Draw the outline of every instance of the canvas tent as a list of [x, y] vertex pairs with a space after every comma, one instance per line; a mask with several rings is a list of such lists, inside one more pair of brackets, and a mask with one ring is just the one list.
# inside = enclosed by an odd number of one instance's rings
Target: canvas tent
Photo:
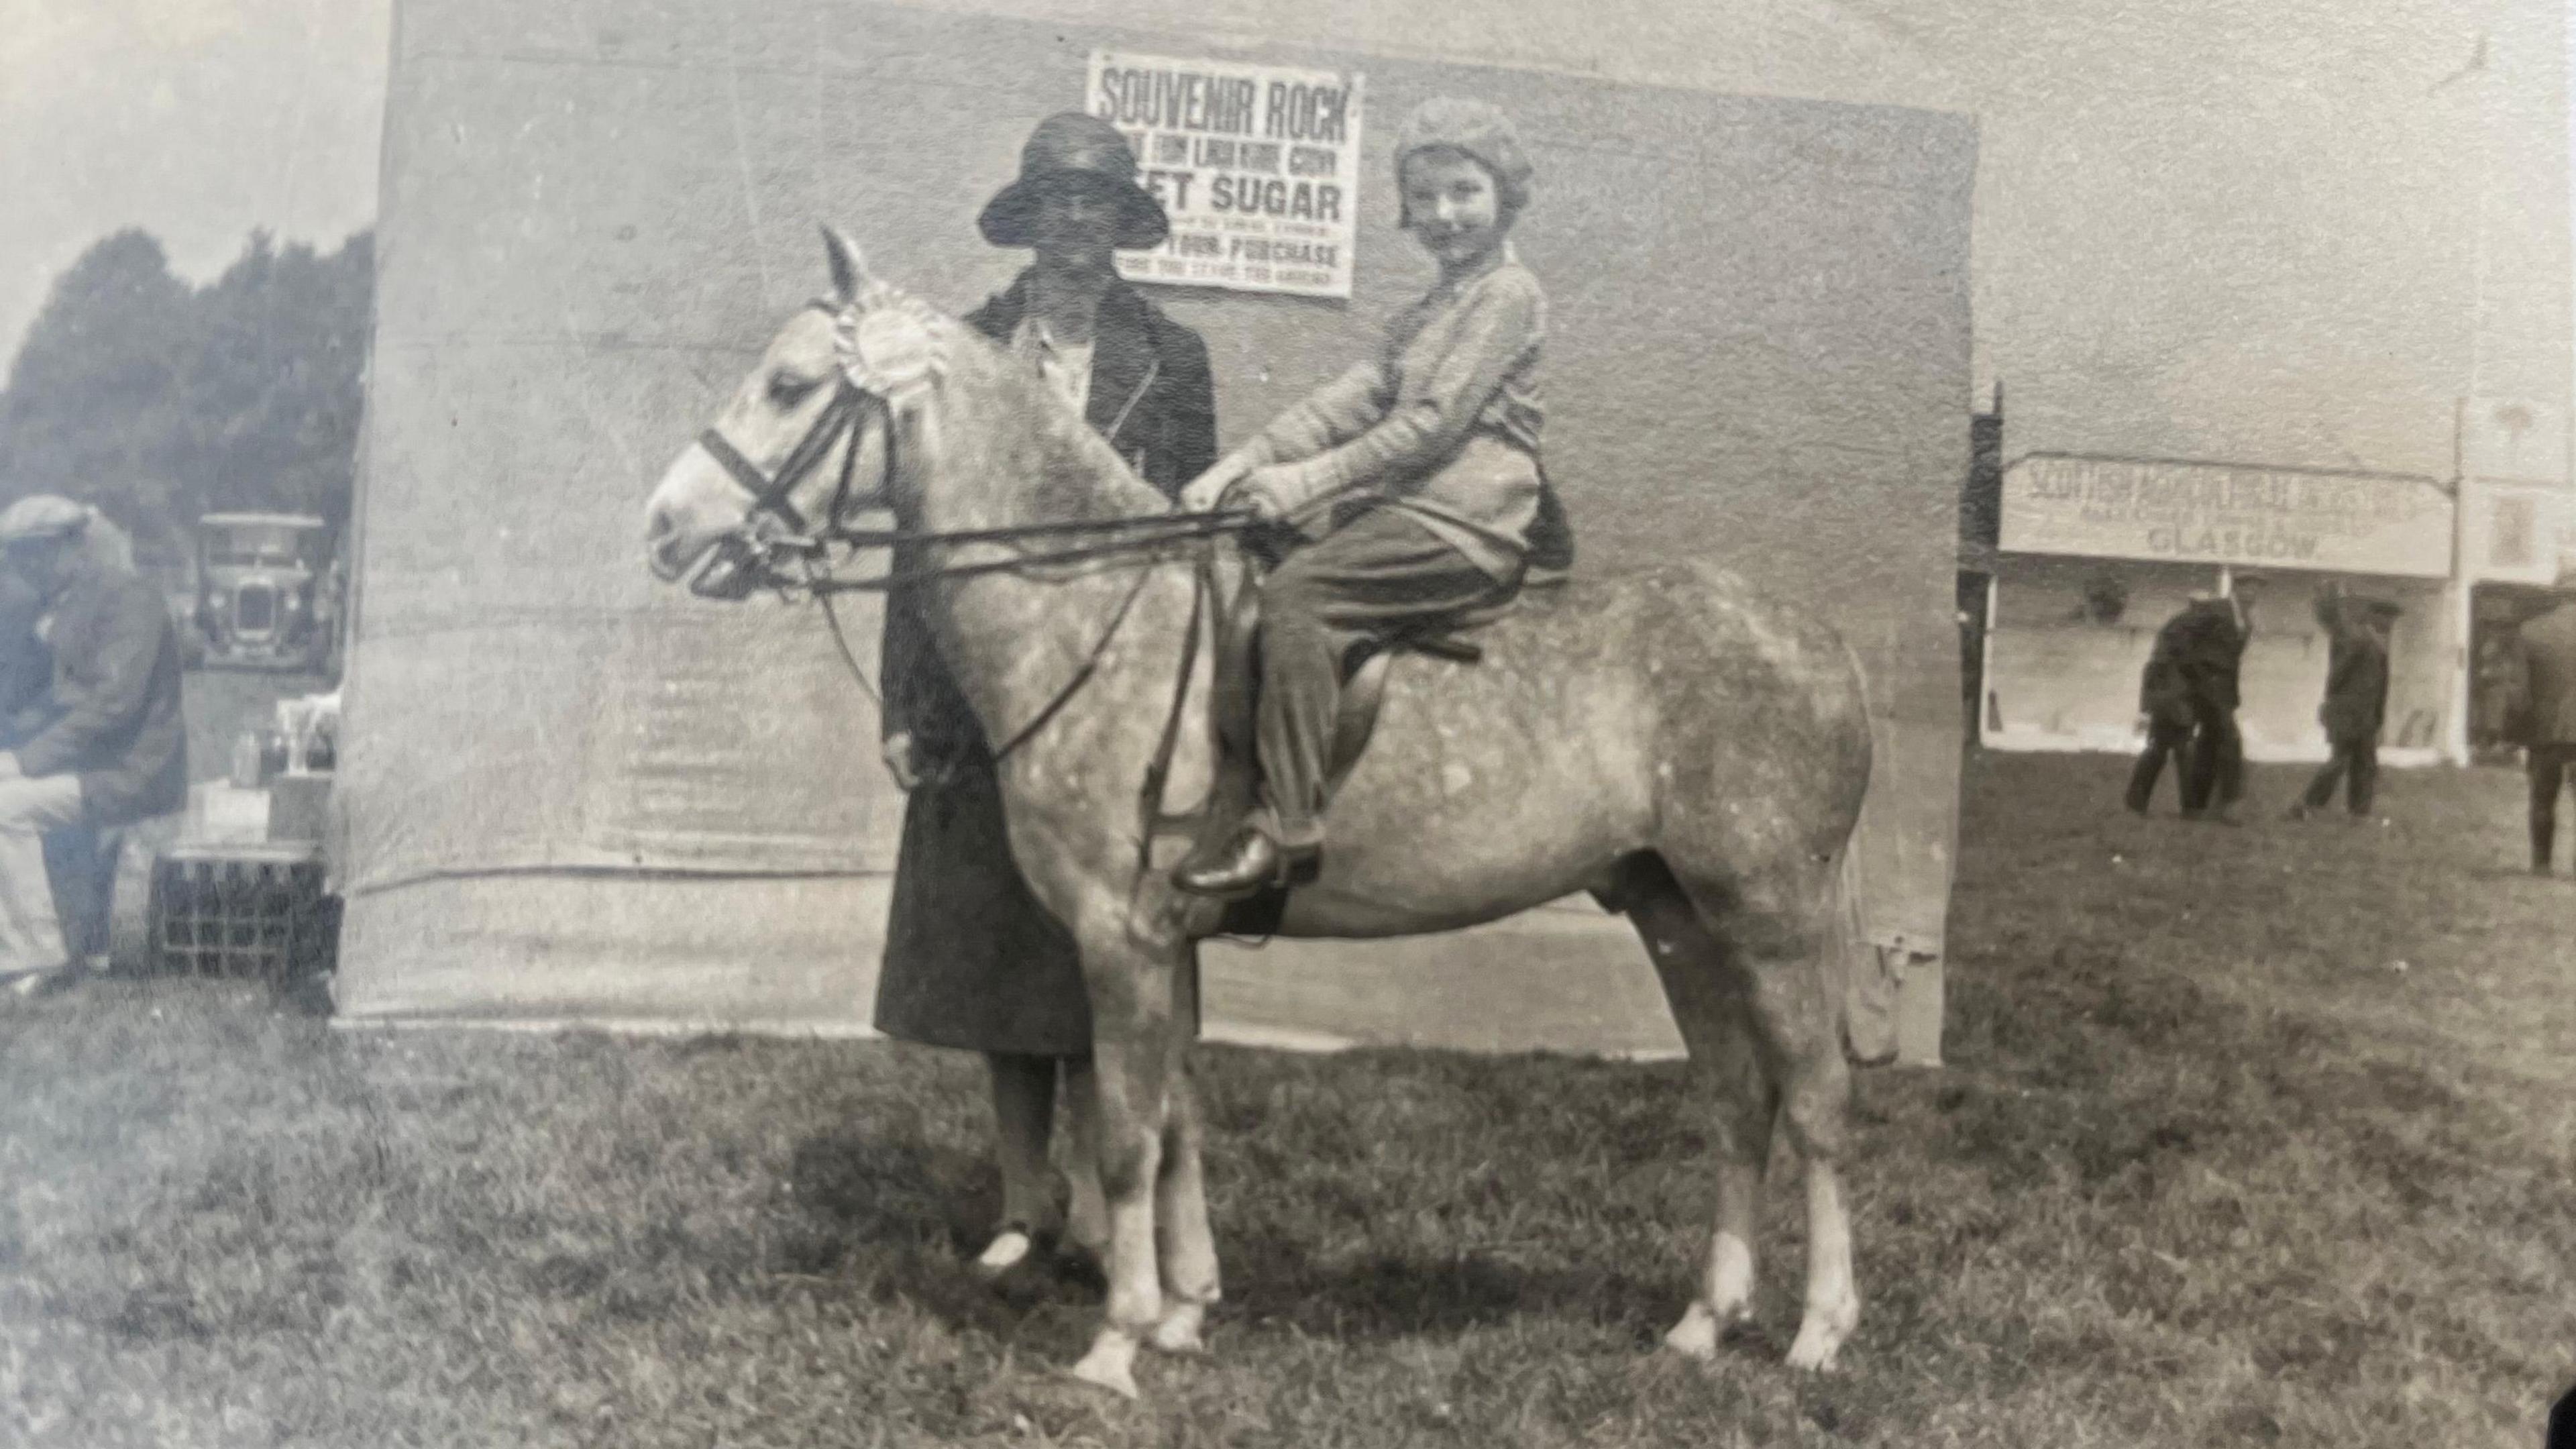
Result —
[[[1092, 6], [1080, 24], [840, 0], [523, 7], [498, 0], [401, 0], [387, 112], [377, 322], [358, 515], [340, 874], [347, 899], [339, 1005], [348, 1018], [722, 1024], [838, 1031], [865, 1023], [900, 801], [876, 761], [877, 724], [812, 614], [769, 602], [717, 606], [661, 588], [641, 566], [640, 500], [791, 309], [823, 285], [816, 222], [844, 225], [883, 275], [957, 312], [1004, 284], [1023, 258], [984, 247], [973, 220], [1038, 116], [1079, 105], [1094, 50], [1279, 62], [1365, 77], [1353, 296], [1346, 300], [1158, 287], [1155, 298], [1210, 341], [1227, 443], [1352, 358], [1429, 270], [1398, 230], [1387, 160], [1399, 116], [1436, 92], [1492, 97], [1520, 120], [1542, 182], [1517, 242], [1550, 291], [1548, 456], [1591, 570], [1684, 555], [1718, 560], [1828, 615], [1870, 671], [1880, 759], [1859, 860], [1869, 938], [1935, 976], [1949, 881], [1959, 734], [1951, 556], [1969, 413], [1967, 244], [1974, 129], [1964, 119], [1903, 109], [1764, 99], [1306, 44], [1304, 8], [1265, 2], [1216, 41], [1153, 26], [1146, 7]], [[1642, 953], [1624, 924], [1573, 904], [1450, 938], [1211, 954], [1207, 1010], [1217, 1026], [1287, 1038], [1650, 1051], [1676, 1042]], [[1478, 0], [1462, 9], [1580, 34], [1584, 6]], [[862, 607], [850, 630], [871, 666], [875, 616]]]

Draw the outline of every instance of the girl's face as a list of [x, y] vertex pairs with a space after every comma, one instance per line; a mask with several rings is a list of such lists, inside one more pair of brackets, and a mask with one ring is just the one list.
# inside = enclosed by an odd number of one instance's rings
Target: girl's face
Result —
[[1446, 267], [1477, 261], [1500, 244], [1508, 225], [1499, 191], [1490, 173], [1481, 164], [1457, 151], [1434, 147], [1406, 157], [1400, 179], [1405, 214], [1419, 241]]

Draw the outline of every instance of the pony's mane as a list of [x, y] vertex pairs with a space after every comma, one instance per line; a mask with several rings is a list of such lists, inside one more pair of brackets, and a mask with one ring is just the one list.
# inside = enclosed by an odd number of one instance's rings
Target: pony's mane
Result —
[[1023, 521], [1094, 519], [1163, 511], [1170, 506], [1162, 494], [1141, 478], [1100, 434], [1033, 370], [974, 328], [913, 302], [927, 318], [940, 375], [933, 388], [949, 426], [940, 429], [945, 468], [1002, 483]]

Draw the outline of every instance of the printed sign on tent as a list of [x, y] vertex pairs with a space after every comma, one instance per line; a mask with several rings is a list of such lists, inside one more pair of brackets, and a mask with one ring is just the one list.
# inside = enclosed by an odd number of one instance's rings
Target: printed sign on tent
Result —
[[1090, 60], [1085, 106], [1126, 133], [1141, 166], [1139, 181], [1160, 200], [1171, 220], [1171, 235], [1159, 249], [1119, 253], [1119, 272], [1131, 281], [1343, 298], [1352, 296], [1364, 77], [1297, 68], [1095, 51]]
[[2324, 571], [2439, 578], [2451, 572], [2451, 501], [2432, 479], [2398, 475], [2339, 473], [2194, 462], [2033, 454], [2008, 466], [2003, 480], [1999, 547], [2006, 552], [2315, 569]]

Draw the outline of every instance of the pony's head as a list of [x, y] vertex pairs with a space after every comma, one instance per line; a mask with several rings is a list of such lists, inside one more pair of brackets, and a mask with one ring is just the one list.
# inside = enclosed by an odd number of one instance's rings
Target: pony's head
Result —
[[646, 504], [647, 559], [656, 576], [714, 598], [739, 598], [761, 585], [779, 556], [815, 548], [861, 510], [903, 507], [907, 470], [896, 466], [890, 432], [903, 402], [944, 370], [952, 323], [866, 274], [858, 249], [841, 232], [825, 227], [832, 291], [798, 310], [775, 336], [708, 427], [668, 466]]
[[866, 273], [856, 245], [828, 226], [824, 229], [833, 290], [792, 315], [708, 427], [669, 466], [646, 504], [647, 560], [657, 576], [713, 598], [741, 598], [778, 576], [783, 559], [820, 553], [863, 510], [885, 510], [903, 530], [984, 529], [1161, 512], [1169, 508], [1055, 390], [971, 330]]

